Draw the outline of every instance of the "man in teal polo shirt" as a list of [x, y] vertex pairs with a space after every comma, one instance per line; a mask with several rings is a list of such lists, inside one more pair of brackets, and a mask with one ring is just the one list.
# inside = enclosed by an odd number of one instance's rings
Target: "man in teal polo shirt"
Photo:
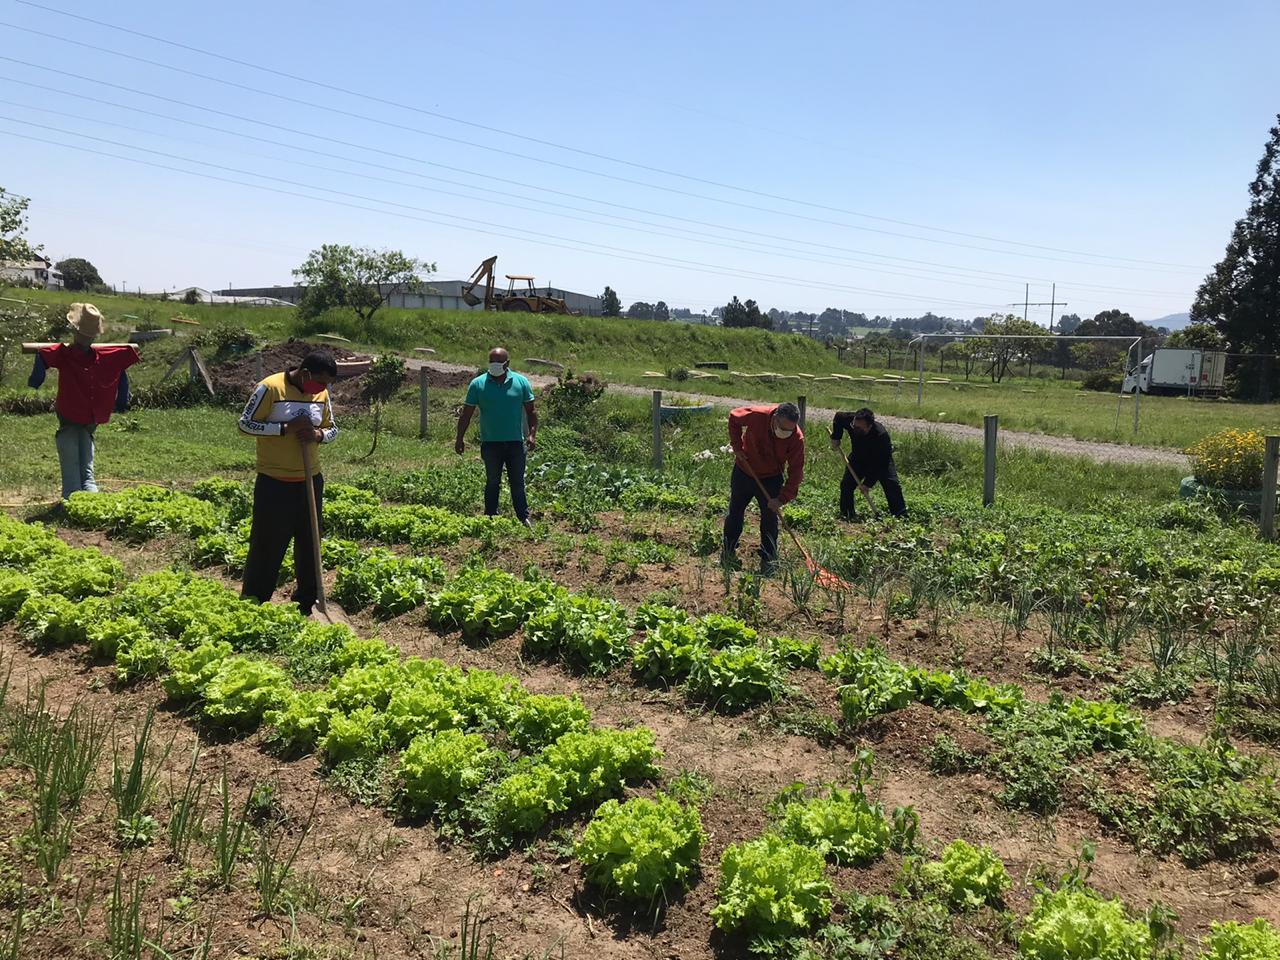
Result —
[[[470, 382], [459, 419], [455, 445], [456, 453], [463, 454], [465, 447], [464, 436], [476, 410], [480, 411], [481, 456], [486, 470], [485, 513], [491, 516], [497, 515], [502, 473], [505, 466], [511, 491], [512, 504], [517, 517], [526, 527], [530, 526], [525, 484], [526, 454], [535, 448], [538, 420], [531, 386], [525, 377], [510, 370], [508, 350], [496, 346], [489, 353], [488, 371]], [[526, 417], [528, 426], [527, 437], [525, 430]]]

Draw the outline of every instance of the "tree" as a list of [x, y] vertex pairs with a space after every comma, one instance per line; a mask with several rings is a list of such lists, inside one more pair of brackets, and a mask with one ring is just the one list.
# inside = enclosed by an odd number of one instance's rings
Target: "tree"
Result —
[[24, 236], [27, 228], [26, 210], [30, 202], [28, 198], [9, 193], [0, 186], [0, 264], [11, 262], [24, 264], [33, 259], [41, 248], [30, 245]]
[[1189, 348], [1212, 351], [1221, 351], [1226, 349], [1227, 342], [1221, 331], [1212, 324], [1204, 322], [1193, 322], [1186, 327], [1171, 334], [1166, 342], [1166, 346], [1174, 348]]
[[687, 320], [691, 319], [693, 315], [690, 308], [673, 308], [671, 311], [671, 316], [676, 319]]
[[744, 302], [739, 301], [738, 297], [734, 296], [729, 304], [719, 310], [723, 327], [757, 327], [767, 329], [772, 329], [772, 322], [770, 317], [762, 312], [756, 302], [750, 299]]
[[390, 353], [377, 358], [372, 364], [368, 373], [362, 378], [361, 389], [361, 397], [371, 404], [374, 410], [373, 432], [371, 449], [360, 459], [371, 457], [376, 450], [380, 433], [383, 410], [386, 403], [391, 400], [404, 382], [406, 367], [403, 359]]
[[1080, 317], [1075, 313], [1062, 315], [1055, 324], [1057, 333], [1061, 335], [1073, 335], [1080, 325], [1082, 321]]
[[61, 272], [65, 289], [72, 291], [94, 290], [103, 286], [104, 283], [96, 267], [86, 259], [73, 257], [61, 261], [56, 264], [56, 268]]
[[628, 307], [626, 315], [630, 318], [639, 319], [654, 319], [654, 308], [652, 304], [642, 301], [636, 301]]
[[[1280, 235], [1280, 114], [1272, 128], [1254, 179], [1249, 186], [1250, 201], [1245, 214], [1235, 225], [1223, 258], [1199, 287], [1190, 312], [1192, 322], [1212, 323], [1236, 350], [1267, 354], [1280, 353]], [[1269, 361], [1255, 363], [1258, 399], [1269, 400], [1271, 390]]]
[[668, 306], [665, 302], [660, 300], [654, 305], [653, 312], [653, 319], [659, 321], [669, 321], [672, 317]]
[[[1047, 334], [1046, 329], [1014, 315], [993, 315], [985, 321], [983, 331], [986, 335], [1006, 337], [1011, 339], [977, 340], [977, 356], [990, 362], [988, 372], [993, 382], [1001, 382], [1006, 375], [1013, 360], [1027, 357], [1035, 350], [1037, 341], [1031, 337]], [[1028, 339], [1014, 339], [1024, 337]]]
[[615, 291], [611, 287], [606, 286], [601, 296], [602, 306], [602, 315], [606, 317], [616, 317], [621, 315], [622, 308], [620, 299]]
[[417, 291], [421, 284], [419, 273], [435, 273], [435, 264], [422, 262], [401, 252], [333, 244], [327, 244], [310, 253], [307, 260], [292, 273], [303, 280], [307, 289], [298, 307], [299, 317], [312, 317], [334, 308], [347, 308], [354, 311], [367, 336], [373, 315], [396, 293]]

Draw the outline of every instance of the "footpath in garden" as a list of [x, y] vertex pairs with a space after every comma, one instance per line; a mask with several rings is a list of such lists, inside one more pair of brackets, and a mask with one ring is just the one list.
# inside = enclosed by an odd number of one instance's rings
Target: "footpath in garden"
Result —
[[[1002, 429], [999, 435], [1000, 442], [1011, 446], [1088, 459], [1098, 463], [1143, 464], [1167, 465], [1189, 470], [1190, 460], [1183, 454], [1173, 450], [1078, 439]], [[953, 439], [981, 443], [985, 434], [982, 427], [877, 414], [877, 419], [892, 429], [912, 432], [937, 433]], [[724, 408], [731, 408], [763, 402], [759, 398], [752, 400], [689, 392], [663, 390], [664, 396]], [[473, 369], [466, 365], [411, 359], [406, 361], [407, 368], [414, 371], [423, 367], [440, 372], [464, 373]], [[610, 383], [606, 391], [627, 395], [649, 397], [653, 389], [634, 385]], [[806, 416], [813, 421], [831, 421], [836, 410], [809, 406]], [[542, 389], [555, 383], [555, 377], [533, 373], [524, 373], [533, 385]], [[799, 384], [788, 380], [788, 387], [778, 387], [776, 401], [793, 398], [781, 392], [795, 388]]]

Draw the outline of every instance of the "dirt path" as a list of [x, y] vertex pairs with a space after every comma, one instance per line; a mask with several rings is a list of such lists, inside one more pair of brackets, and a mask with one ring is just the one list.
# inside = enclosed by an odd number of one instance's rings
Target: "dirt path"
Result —
[[[1000, 430], [1000, 442], [1005, 445], [1088, 459], [1099, 463], [1150, 464], [1190, 469], [1189, 458], [1174, 450], [1120, 444], [1009, 430]], [[983, 442], [983, 428], [966, 425], [889, 416], [878, 418], [893, 430], [909, 432], [933, 432], [962, 441]], [[663, 390], [669, 396], [727, 408], [756, 403], [761, 401], [687, 392]], [[451, 374], [468, 371], [473, 368], [442, 361], [424, 361], [419, 359], [406, 361], [409, 368], [415, 370], [422, 366]], [[608, 388], [612, 392], [636, 396], [650, 396], [651, 388], [625, 384], [610, 384]], [[806, 415], [816, 421], [829, 421], [836, 412], [831, 408], [809, 407]], [[524, 373], [534, 387], [544, 387], [554, 382], [555, 377], [544, 374]]]

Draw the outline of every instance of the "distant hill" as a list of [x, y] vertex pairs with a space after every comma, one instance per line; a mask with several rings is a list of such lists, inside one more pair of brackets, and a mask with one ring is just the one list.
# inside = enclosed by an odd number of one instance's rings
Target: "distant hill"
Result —
[[1149, 321], [1150, 325], [1157, 328], [1163, 327], [1168, 329], [1174, 331], [1184, 328], [1190, 323], [1190, 316], [1188, 312], [1181, 312], [1168, 315]]

